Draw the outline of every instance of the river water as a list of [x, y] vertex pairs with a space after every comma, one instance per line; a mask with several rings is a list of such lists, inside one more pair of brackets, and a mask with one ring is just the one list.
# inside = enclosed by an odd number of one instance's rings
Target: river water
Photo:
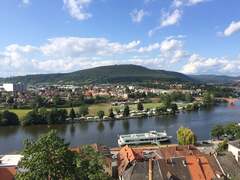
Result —
[[169, 135], [173, 136], [171, 142], [176, 143], [176, 132], [178, 128], [182, 126], [191, 128], [196, 134], [199, 140], [210, 139], [210, 131], [213, 126], [219, 124], [225, 124], [229, 122], [240, 122], [240, 104], [238, 101], [234, 106], [226, 105], [222, 105], [206, 110], [202, 110], [195, 112], [183, 113], [173, 116], [164, 116], [156, 118], [155, 117], [142, 119], [134, 119], [114, 121], [108, 121], [100, 123], [96, 122], [86, 122], [73, 124], [49, 126], [45, 125], [32, 126], [24, 127], [18, 126], [4, 127], [0, 127], [0, 154], [13, 153], [21, 151], [23, 147], [23, 142], [26, 138], [35, 140], [37, 138], [42, 134], [47, 132], [52, 129], [56, 129], [61, 137], [65, 138], [66, 142], [69, 142], [71, 146], [77, 146], [81, 144], [85, 144], [98, 143], [107, 145], [111, 147], [117, 146], [117, 138], [119, 134], [137, 133], [150, 131], [151, 130], [166, 130]]

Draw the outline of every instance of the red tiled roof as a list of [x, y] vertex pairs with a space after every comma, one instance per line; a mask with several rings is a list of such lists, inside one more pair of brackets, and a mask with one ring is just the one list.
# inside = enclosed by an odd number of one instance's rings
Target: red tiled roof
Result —
[[189, 155], [191, 156], [186, 156], [187, 165], [191, 174], [193, 180], [212, 180], [215, 176], [214, 172], [206, 157], [202, 156]]
[[0, 179], [3, 180], [13, 180], [16, 174], [16, 168], [14, 167], [0, 167]]

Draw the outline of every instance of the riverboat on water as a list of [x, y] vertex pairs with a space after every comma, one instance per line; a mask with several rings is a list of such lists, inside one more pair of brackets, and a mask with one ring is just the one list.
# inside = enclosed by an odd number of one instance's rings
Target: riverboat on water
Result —
[[170, 140], [171, 138], [171, 136], [168, 136], [166, 132], [166, 131], [159, 132], [155, 131], [150, 131], [146, 133], [132, 134], [120, 135], [118, 139], [118, 144], [119, 146], [130, 145], [147, 144], [160, 144], [161, 142], [165, 142]]

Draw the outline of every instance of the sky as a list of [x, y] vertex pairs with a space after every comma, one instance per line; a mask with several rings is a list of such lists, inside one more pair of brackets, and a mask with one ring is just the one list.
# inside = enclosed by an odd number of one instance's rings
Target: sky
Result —
[[240, 0], [234, 0], [50, 0], [1, 0], [0, 11], [0, 76], [5, 77], [30, 74], [68, 72], [100, 66], [118, 64], [137, 64], [153, 69], [161, 69], [181, 72], [187, 74], [214, 74], [235, 76], [240, 75]]

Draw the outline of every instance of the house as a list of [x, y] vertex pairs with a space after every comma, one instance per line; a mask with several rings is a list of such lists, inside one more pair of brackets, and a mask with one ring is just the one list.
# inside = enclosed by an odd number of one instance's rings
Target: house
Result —
[[213, 155], [205, 154], [201, 152], [194, 146], [179, 146], [163, 147], [151, 150], [149, 149], [141, 149], [131, 148], [127, 146], [121, 148], [118, 155], [118, 175], [120, 180], [204, 180], [223, 179], [224, 174], [221, 171], [221, 169], [218, 165]]
[[237, 161], [239, 162], [240, 160], [240, 140], [236, 140], [236, 141], [229, 142], [228, 145], [228, 151], [232, 153]]
[[0, 179], [7, 180], [13, 180], [17, 172], [17, 168], [18, 164], [23, 156], [19, 155], [5, 155], [1, 157], [0, 158]]

